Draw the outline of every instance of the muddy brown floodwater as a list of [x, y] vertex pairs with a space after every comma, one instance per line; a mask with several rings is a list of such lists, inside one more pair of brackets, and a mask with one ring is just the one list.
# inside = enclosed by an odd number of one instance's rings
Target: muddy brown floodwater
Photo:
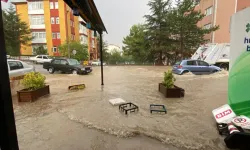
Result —
[[[18, 103], [14, 99], [14, 106], [19, 143], [21, 149], [36, 149], [40, 150], [53, 149], [132, 149], [168, 149], [172, 150], [177, 149], [218, 150], [225, 149], [225, 145], [222, 138], [218, 134], [215, 127], [215, 121], [212, 115], [212, 110], [226, 103], [227, 103], [227, 82], [228, 74], [224, 71], [210, 75], [199, 76], [188, 74], [181, 76], [176, 76], [176, 85], [185, 89], [186, 93], [185, 97], [180, 99], [166, 99], [158, 91], [158, 83], [162, 82], [163, 78], [163, 72], [168, 70], [168, 67], [122, 66], [104, 66], [104, 87], [100, 87], [100, 67], [94, 67], [94, 71], [89, 75], [81, 76], [66, 74], [62, 74], [46, 75], [46, 81], [50, 86], [51, 92], [50, 96], [44, 97], [33, 103]], [[109, 104], [108, 99], [121, 98], [128, 102], [132, 102], [139, 106], [139, 112], [126, 115], [120, 113], [117, 106], [113, 106]], [[150, 114], [149, 107], [150, 104], [161, 104], [165, 105], [168, 111], [166, 115], [156, 114]], [[75, 92], [71, 92], [67, 90], [69, 85], [79, 84], [80, 83], [86, 84], [86, 89]]]

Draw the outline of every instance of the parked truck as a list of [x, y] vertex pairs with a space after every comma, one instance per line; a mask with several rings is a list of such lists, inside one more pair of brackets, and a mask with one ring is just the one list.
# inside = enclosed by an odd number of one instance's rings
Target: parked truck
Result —
[[226, 70], [230, 69], [229, 68], [230, 49], [230, 44], [226, 43], [218, 44], [214, 43], [211, 43], [207, 44], [200, 46], [194, 54], [191, 59], [198, 60], [202, 60], [210, 64], [210, 65], [214, 65]]

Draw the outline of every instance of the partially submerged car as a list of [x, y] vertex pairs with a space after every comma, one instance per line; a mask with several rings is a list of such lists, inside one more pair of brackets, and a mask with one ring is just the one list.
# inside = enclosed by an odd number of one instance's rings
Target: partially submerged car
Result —
[[206, 62], [201, 60], [183, 60], [181, 61], [176, 63], [173, 67], [172, 71], [173, 73], [181, 75], [186, 73], [190, 72], [194, 74], [210, 74], [218, 71], [222, 71], [220, 70], [222, 69], [216, 66], [210, 65]]
[[59, 71], [67, 73], [78, 74], [87, 74], [91, 72], [92, 72], [92, 67], [86, 66], [81, 65], [76, 59], [57, 58], [55, 59], [54, 59], [50, 62], [46, 62], [43, 64], [43, 68], [49, 71], [50, 74], [52, 74], [56, 71]]
[[10, 78], [21, 77], [30, 72], [31, 72], [35, 71], [35, 67], [24, 62], [19, 60], [13, 60], [9, 59], [7, 60], [8, 66], [9, 76]]

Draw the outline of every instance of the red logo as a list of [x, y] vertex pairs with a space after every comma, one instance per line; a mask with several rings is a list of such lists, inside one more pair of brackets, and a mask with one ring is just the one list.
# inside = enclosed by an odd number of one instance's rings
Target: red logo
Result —
[[228, 115], [232, 113], [232, 111], [233, 110], [229, 109], [225, 111], [216, 115], [217, 120], [218, 119], [223, 118], [223, 117]]
[[234, 122], [237, 123], [245, 123], [246, 121], [246, 119], [242, 118], [238, 118], [234, 119]]

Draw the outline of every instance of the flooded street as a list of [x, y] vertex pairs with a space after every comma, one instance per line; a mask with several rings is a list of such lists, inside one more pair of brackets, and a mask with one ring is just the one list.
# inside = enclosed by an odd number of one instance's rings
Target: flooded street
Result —
[[[100, 68], [95, 66], [92, 74], [82, 76], [67, 74], [46, 74], [46, 82], [50, 87], [51, 94], [32, 103], [17, 103], [16, 97], [14, 97], [14, 105], [15, 115], [19, 144], [21, 150], [34, 149], [40, 150], [57, 149], [80, 149], [106, 149], [110, 150], [123, 149], [165, 149], [176, 150], [174, 149], [220, 150], [225, 149], [223, 138], [217, 133], [215, 126], [215, 121], [212, 115], [212, 110], [226, 103], [227, 103], [227, 72], [222, 71], [211, 75], [197, 76], [190, 74], [180, 76], [176, 76], [176, 85], [185, 89], [185, 97], [178, 99], [166, 99], [162, 94], [158, 92], [158, 83], [162, 82], [163, 78], [163, 73], [169, 69], [168, 67], [138, 66], [104, 66], [104, 87], [101, 86]], [[126, 116], [118, 110], [118, 106], [111, 106], [108, 99], [121, 98], [127, 102], [131, 102], [139, 106], [139, 113], [130, 113]], [[166, 106], [167, 110], [167, 114], [150, 114], [149, 107], [150, 104], [162, 104]], [[68, 86], [83, 83], [87, 85], [85, 90], [73, 92], [68, 91]]]

